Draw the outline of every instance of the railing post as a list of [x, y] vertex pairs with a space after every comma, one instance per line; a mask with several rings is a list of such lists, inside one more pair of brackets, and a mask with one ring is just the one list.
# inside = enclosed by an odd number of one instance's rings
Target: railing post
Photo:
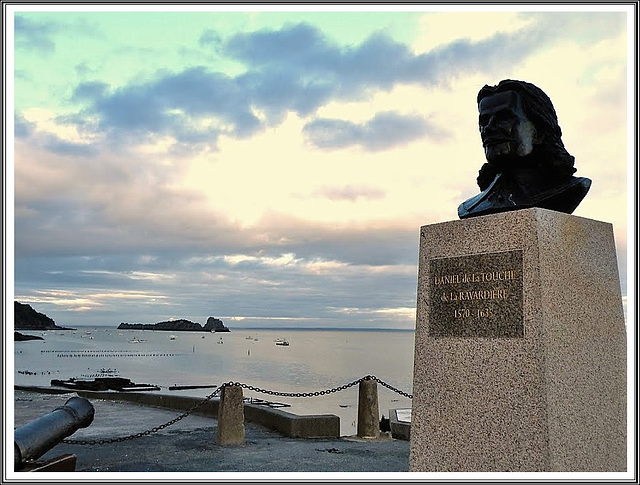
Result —
[[245, 442], [244, 411], [243, 394], [242, 387], [238, 385], [226, 385], [222, 387], [218, 412], [217, 444], [222, 445], [243, 445]]
[[377, 384], [376, 380], [367, 377], [359, 382], [358, 418], [357, 429], [357, 436], [361, 438], [374, 438], [376, 439], [380, 437], [379, 424], [379, 410], [378, 403]]

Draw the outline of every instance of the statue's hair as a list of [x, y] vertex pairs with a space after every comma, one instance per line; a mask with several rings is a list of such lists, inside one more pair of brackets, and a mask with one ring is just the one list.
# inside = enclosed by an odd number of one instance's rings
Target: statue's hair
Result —
[[539, 141], [534, 148], [541, 165], [563, 175], [572, 175], [576, 170], [574, 166], [574, 157], [567, 152], [561, 139], [562, 132], [558, 122], [556, 112], [550, 99], [541, 89], [530, 83], [516, 80], [506, 79], [501, 81], [495, 86], [485, 85], [479, 92], [477, 96], [478, 104], [484, 98], [502, 92], [513, 91], [519, 94], [522, 101], [524, 110], [529, 119], [534, 123]]

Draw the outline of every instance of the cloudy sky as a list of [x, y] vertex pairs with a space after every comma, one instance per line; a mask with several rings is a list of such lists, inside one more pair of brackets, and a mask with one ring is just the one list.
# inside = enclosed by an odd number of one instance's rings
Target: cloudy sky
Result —
[[453, 6], [447, 11], [427, 11], [427, 7], [360, 7], [351, 12], [327, 6], [258, 10], [253, 6], [220, 11], [155, 10], [110, 11], [45, 11], [33, 6], [18, 8], [7, 26], [14, 54], [8, 63], [15, 103], [7, 117], [16, 139], [6, 149], [7, 172], [14, 172], [13, 218], [6, 229], [14, 234], [14, 296], [65, 325], [117, 325], [121, 322], [149, 323], [183, 317], [203, 324], [208, 316], [220, 317], [231, 327], [249, 326], [366, 327], [409, 328], [414, 327], [419, 229], [421, 225], [457, 219], [457, 205], [478, 192], [475, 179], [484, 159], [477, 126], [476, 94], [481, 87], [508, 78], [527, 80], [541, 87], [554, 102], [567, 150], [576, 158], [577, 175], [593, 179], [592, 190], [573, 214], [614, 224], [623, 293], [627, 293], [628, 206], [630, 194], [629, 80], [635, 70], [628, 60], [630, 12], [614, 6], [597, 7], [575, 6], [565, 11], [540, 6], [500, 7], [501, 11]]

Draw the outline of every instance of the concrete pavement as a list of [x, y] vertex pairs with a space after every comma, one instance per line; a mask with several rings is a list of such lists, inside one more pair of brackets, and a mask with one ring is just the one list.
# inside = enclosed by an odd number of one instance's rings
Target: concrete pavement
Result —
[[[69, 452], [77, 456], [76, 471], [83, 472], [408, 472], [409, 441], [393, 439], [385, 433], [376, 441], [344, 437], [333, 439], [315, 439], [287, 438], [253, 423], [245, 423], [246, 443], [240, 446], [223, 446], [216, 444], [217, 419], [192, 414], [172, 425], [145, 436], [117, 443], [82, 445], [59, 443], [37, 461], [43, 461]], [[135, 434], [163, 424], [177, 417], [182, 412], [147, 406], [103, 400], [90, 400], [95, 407], [95, 418], [90, 426], [77, 431], [68, 439], [81, 440], [103, 440]], [[63, 405], [75, 393], [61, 394], [43, 394], [27, 391], [15, 391], [15, 427], [19, 427]]]

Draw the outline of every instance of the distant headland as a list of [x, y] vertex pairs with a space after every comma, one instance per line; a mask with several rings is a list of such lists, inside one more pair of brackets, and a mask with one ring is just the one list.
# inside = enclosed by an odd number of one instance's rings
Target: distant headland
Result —
[[57, 325], [53, 319], [42, 313], [38, 312], [29, 305], [14, 301], [14, 330], [74, 330], [76, 329], [61, 327]]
[[209, 317], [204, 327], [201, 324], [184, 319], [179, 319], [160, 322], [153, 324], [125, 323], [121, 323], [117, 328], [121, 330], [142, 330], [165, 331], [220, 332], [230, 332], [229, 328], [225, 326], [222, 320], [213, 317]]

